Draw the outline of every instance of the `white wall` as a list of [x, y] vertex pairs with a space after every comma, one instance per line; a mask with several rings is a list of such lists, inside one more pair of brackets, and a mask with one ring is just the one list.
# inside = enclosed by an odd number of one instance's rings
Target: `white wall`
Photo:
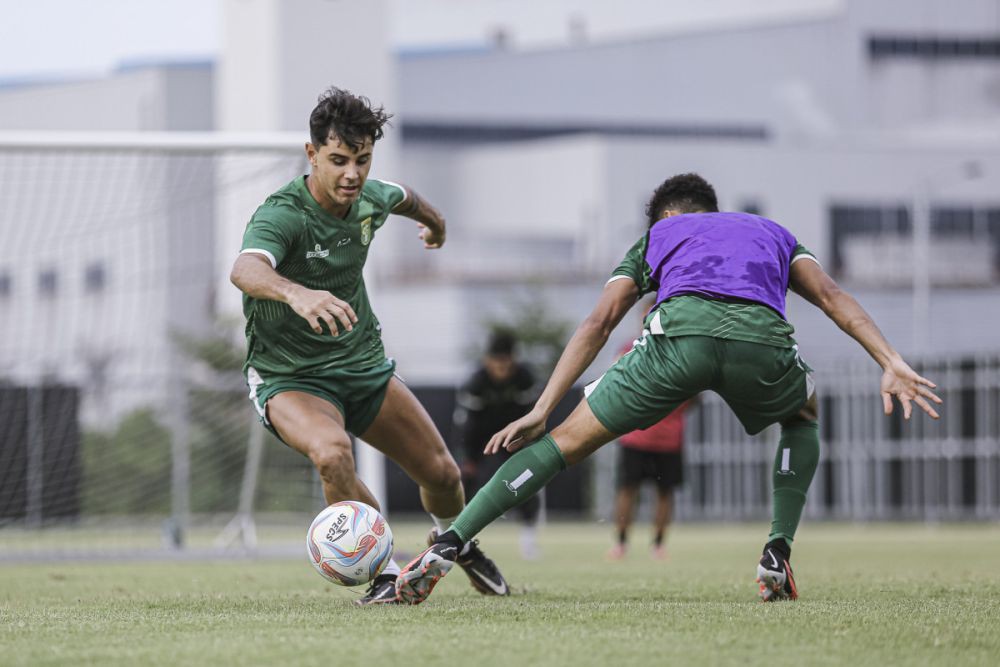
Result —
[[1000, 70], [995, 59], [939, 59], [927, 62], [904, 58], [870, 61], [867, 40], [873, 36], [912, 37], [991, 37], [1000, 28], [1000, 8], [991, 0], [963, 0], [953, 3], [905, 0], [882, 2], [851, 1], [820, 6], [806, 2], [799, 11], [776, 12], [768, 21], [736, 20], [738, 12], [714, 23], [671, 29], [651, 19], [658, 31], [644, 39], [572, 43], [557, 49], [482, 49], [475, 51], [413, 53], [401, 58], [402, 99], [411, 118], [426, 121], [546, 124], [586, 123], [713, 126], [761, 126], [780, 137], [870, 128], [893, 129], [905, 124], [935, 123], [955, 119], [981, 121], [1000, 116]]
[[217, 85], [219, 101], [216, 127], [222, 130], [300, 131], [308, 129], [309, 114], [321, 92], [333, 84], [367, 96], [391, 110], [396, 108], [394, 64], [388, 41], [389, 20], [385, 0], [367, 0], [363, 3], [340, 0], [223, 0], [223, 38]]
[[445, 270], [456, 274], [485, 277], [497, 272], [506, 275], [513, 271], [550, 274], [556, 262], [570, 262], [578, 268], [601, 263], [601, 248], [607, 243], [605, 225], [599, 224], [607, 215], [605, 142], [592, 138], [572, 138], [460, 148], [426, 145], [412, 146], [403, 157], [403, 178], [442, 211], [448, 221], [449, 241], [441, 252], [415, 258], [411, 242], [399, 245], [399, 254], [393, 262], [426, 267], [428, 262], [438, 263]]
[[[499, 250], [480, 256], [477, 272], [448, 256], [468, 249], [477, 235], [492, 240], [500, 228], [523, 235], [523, 253], [530, 253], [531, 235], [558, 231], [572, 236], [592, 250], [587, 261], [539, 263], [551, 272], [537, 292], [550, 302], [554, 315], [577, 323], [588, 313], [606, 277], [645, 228], [643, 208], [653, 189], [665, 178], [686, 171], [700, 172], [716, 186], [723, 209], [735, 209], [752, 200], [763, 207], [763, 214], [787, 226], [824, 261], [830, 261], [829, 206], [834, 203], [908, 205], [922, 181], [933, 183], [932, 202], [994, 207], [1000, 205], [990, 174], [1000, 173], [1000, 142], [979, 142], [978, 148], [960, 148], [953, 142], [914, 141], [894, 144], [863, 139], [765, 144], [670, 140], [613, 140], [581, 137], [454, 150], [431, 147], [406, 152], [405, 171], [413, 173], [421, 191], [447, 214], [455, 241], [438, 253], [426, 253], [425, 273], [417, 276], [392, 273], [404, 260], [375, 249], [370, 260], [383, 270], [384, 293], [377, 307], [386, 329], [386, 340], [401, 360], [422, 359], [408, 372], [412, 380], [434, 382], [459, 379], [466, 351], [481, 341], [484, 319], [511, 301], [510, 294], [532, 287], [532, 273], [506, 262]], [[985, 311], [1000, 322], [1000, 290], [951, 290], [933, 292], [931, 345], [945, 352], [997, 349], [990, 327], [979, 326]], [[814, 358], [864, 353], [821, 314], [792, 296], [789, 313], [801, 332], [800, 341]], [[858, 293], [901, 351], [914, 347], [912, 302], [908, 290], [863, 290]], [[394, 332], [413, 330], [437, 332], [419, 343], [394, 339]], [[962, 164], [976, 159], [986, 176], [975, 181], [963, 178]], [[615, 344], [628, 340], [635, 333], [622, 326]], [[415, 243], [406, 253], [422, 253]], [[601, 358], [594, 367], [602, 367], [610, 360]]]
[[104, 131], [169, 130], [209, 130], [212, 126], [212, 68], [209, 64], [175, 65], [166, 62], [163, 66], [123, 70], [108, 78], [51, 84], [28, 85], [0, 91], [0, 130], [81, 130]]
[[397, 48], [416, 51], [492, 44], [501, 30], [508, 48], [520, 49], [557, 48], [575, 45], [582, 41], [604, 42], [696, 30], [717, 29], [721, 26], [756, 25], [827, 15], [843, 11], [844, 0], [756, 0], [751, 3], [740, 0], [714, 0], [710, 2], [693, 3], [686, 0], [619, 0], [611, 4], [605, 0], [479, 0], [472, 2], [449, 0], [392, 0], [394, 20], [393, 41]]

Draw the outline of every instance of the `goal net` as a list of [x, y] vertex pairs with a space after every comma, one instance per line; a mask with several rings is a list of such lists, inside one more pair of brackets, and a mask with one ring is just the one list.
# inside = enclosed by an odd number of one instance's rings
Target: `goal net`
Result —
[[249, 513], [307, 512], [322, 505], [320, 489], [308, 461], [283, 446], [268, 446], [248, 401], [241, 371], [243, 345], [238, 293], [227, 281], [246, 220], [262, 199], [305, 169], [301, 136], [280, 134], [253, 138], [203, 134], [20, 134], [0, 134], [0, 411], [0, 559], [162, 549], [218, 549], [255, 543], [254, 527], [266, 546], [268, 525], [255, 523]]
[[[168, 551], [216, 553], [235, 548], [300, 549], [303, 528], [324, 503], [318, 479], [308, 460], [274, 441], [256, 423], [241, 373], [243, 343], [239, 293], [227, 279], [247, 219], [267, 195], [306, 170], [301, 135], [240, 136], [220, 134], [151, 133], [99, 135], [0, 132], [0, 559], [72, 558]], [[1000, 515], [1000, 358], [995, 352], [927, 360], [917, 367], [935, 380], [945, 403], [942, 421], [882, 416], [876, 369], [864, 358], [862, 368], [839, 362], [819, 366], [824, 452], [806, 508], [807, 517], [860, 520], [997, 519]], [[720, 398], [709, 396], [691, 411], [687, 432], [686, 483], [675, 503], [678, 520], [761, 520], [769, 514], [771, 470], [778, 434], [774, 429], [751, 443]], [[608, 446], [597, 457], [590, 511], [610, 515], [614, 449]], [[385, 465], [370, 461], [370, 475], [387, 475]], [[369, 448], [360, 446], [358, 460], [366, 481], [365, 462]], [[387, 477], [374, 490], [401, 486]]]

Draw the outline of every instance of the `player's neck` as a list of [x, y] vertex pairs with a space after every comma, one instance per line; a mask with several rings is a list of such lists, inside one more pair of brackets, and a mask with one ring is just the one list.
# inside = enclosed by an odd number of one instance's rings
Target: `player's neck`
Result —
[[352, 204], [342, 205], [337, 204], [324, 192], [316, 186], [316, 181], [307, 175], [305, 179], [306, 188], [316, 203], [329, 214], [333, 217], [340, 219], [345, 219], [350, 211]]

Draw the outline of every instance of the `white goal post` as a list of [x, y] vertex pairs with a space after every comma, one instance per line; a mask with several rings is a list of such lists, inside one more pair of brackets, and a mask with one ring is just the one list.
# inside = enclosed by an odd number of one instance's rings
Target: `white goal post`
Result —
[[[234, 527], [214, 544], [254, 548], [256, 511], [311, 514], [324, 503], [310, 464], [285, 448], [263, 442], [238, 369], [243, 347], [240, 294], [227, 280], [247, 219], [269, 194], [306, 170], [305, 133], [89, 132], [7, 132], [0, 132], [0, 398], [0, 422], [7, 422], [0, 454], [0, 531], [18, 539], [0, 540], [0, 559], [38, 541], [31, 534], [48, 529], [94, 531], [74, 544], [90, 543], [97, 552], [133, 547], [137, 541], [152, 548], [212, 547], [213, 539], [191, 538], [193, 527], [217, 535], [230, 517]], [[386, 498], [382, 456], [364, 444], [358, 444], [359, 471], [381, 501]]]

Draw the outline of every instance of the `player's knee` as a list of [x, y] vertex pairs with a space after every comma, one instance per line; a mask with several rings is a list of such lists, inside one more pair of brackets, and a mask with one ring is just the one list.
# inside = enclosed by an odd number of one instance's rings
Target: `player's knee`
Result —
[[459, 467], [450, 456], [443, 456], [438, 459], [432, 472], [426, 482], [426, 486], [431, 490], [437, 492], [445, 492], [461, 486], [461, 475]]
[[331, 480], [346, 474], [353, 474], [354, 468], [354, 462], [349, 443], [343, 443], [326, 441], [311, 448], [310, 459], [324, 479]]

